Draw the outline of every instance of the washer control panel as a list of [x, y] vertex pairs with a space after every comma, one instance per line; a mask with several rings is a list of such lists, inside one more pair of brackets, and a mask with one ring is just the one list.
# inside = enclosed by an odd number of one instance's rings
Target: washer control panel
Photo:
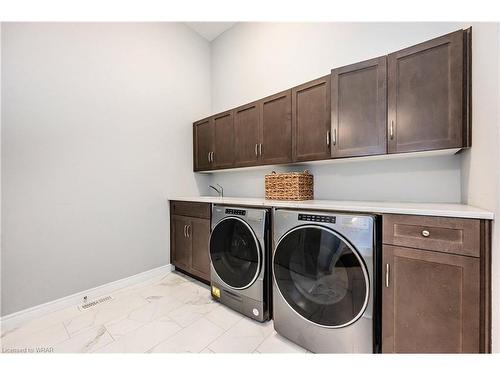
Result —
[[321, 215], [309, 214], [300, 214], [298, 215], [298, 219], [299, 221], [318, 222], [335, 224], [336, 222], [336, 217], [334, 216]]
[[225, 214], [232, 215], [244, 216], [246, 215], [246, 211], [245, 210], [235, 209], [226, 209], [225, 212]]

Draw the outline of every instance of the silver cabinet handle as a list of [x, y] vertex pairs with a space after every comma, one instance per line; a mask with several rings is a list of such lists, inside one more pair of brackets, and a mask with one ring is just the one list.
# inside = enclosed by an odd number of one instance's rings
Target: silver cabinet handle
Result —
[[262, 155], [262, 143], [260, 143], [259, 146], [259, 153], [261, 157]]
[[210, 157], [211, 152], [208, 152], [207, 156], [209, 164], [211, 162]]
[[326, 138], [326, 144], [329, 148], [330, 144], [330, 141], [331, 135], [330, 131], [327, 131]]
[[184, 225], [184, 237], [187, 237], [187, 225]]
[[390, 139], [393, 140], [394, 138], [394, 120], [391, 120], [391, 122], [389, 130]]
[[388, 288], [389, 286], [390, 269], [390, 266], [387, 262], [386, 266], [385, 275], [385, 287]]
[[255, 154], [257, 158], [258, 156], [258, 144], [255, 144]]
[[333, 145], [336, 145], [337, 141], [337, 133], [336, 129], [333, 129], [333, 139], [332, 141]]
[[210, 152], [210, 162], [213, 163], [214, 161], [214, 152]]
[[430, 236], [430, 232], [427, 230], [422, 230], [421, 234], [422, 234], [423, 237], [428, 237]]
[[188, 223], [186, 231], [187, 235], [187, 238], [190, 238], [191, 234], [191, 225], [189, 224]]

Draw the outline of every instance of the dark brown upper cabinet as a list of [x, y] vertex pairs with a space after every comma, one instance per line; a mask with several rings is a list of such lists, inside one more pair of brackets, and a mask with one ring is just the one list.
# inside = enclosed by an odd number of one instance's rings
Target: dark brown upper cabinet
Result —
[[214, 151], [212, 155], [212, 161], [215, 168], [231, 168], [234, 164], [234, 134], [233, 115], [233, 111], [229, 111], [213, 116], [214, 136]]
[[292, 141], [293, 161], [304, 161], [328, 159], [330, 156], [330, 107], [331, 103], [330, 94], [330, 75], [328, 75], [296, 87], [292, 89]]
[[194, 123], [194, 171], [205, 171], [241, 167], [282, 164], [287, 163], [384, 154], [470, 147], [471, 101], [470, 71], [471, 61], [471, 29], [457, 31], [385, 56], [334, 69], [331, 74], [282, 92]]
[[260, 163], [265, 164], [278, 164], [292, 162], [292, 151], [291, 100], [291, 89], [286, 91], [270, 96], [260, 101], [261, 111], [261, 117], [260, 122], [262, 130], [261, 141], [258, 152], [261, 159]]
[[260, 161], [259, 154], [261, 139], [261, 127], [260, 125], [261, 109], [259, 102], [254, 102], [238, 108], [234, 109], [234, 150], [235, 166], [238, 167], [252, 166], [258, 164]]
[[212, 156], [214, 149], [214, 138], [215, 136], [213, 122], [213, 118], [207, 118], [193, 123], [193, 129], [194, 145], [193, 149], [194, 153], [194, 167], [195, 171], [205, 170], [209, 170], [213, 168]]
[[402, 50], [388, 55], [388, 153], [397, 153], [452, 148], [469, 147], [469, 127], [468, 114], [469, 66], [468, 57], [470, 45], [470, 30], [460, 30]]
[[332, 70], [331, 75], [331, 96], [332, 100], [331, 113], [331, 154], [333, 158], [385, 154], [387, 146], [386, 139], [387, 77], [386, 56], [373, 59]]

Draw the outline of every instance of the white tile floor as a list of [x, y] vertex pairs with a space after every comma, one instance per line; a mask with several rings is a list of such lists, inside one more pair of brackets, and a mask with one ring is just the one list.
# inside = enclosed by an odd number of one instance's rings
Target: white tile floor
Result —
[[75, 306], [40, 317], [8, 332], [2, 332], [1, 343], [2, 350], [45, 347], [59, 353], [108, 352], [156, 352], [226, 353], [230, 352], [249, 353], [307, 353], [304, 349], [294, 344], [277, 334], [273, 329], [272, 322], [260, 323], [247, 318], [212, 300], [208, 286], [176, 272], [172, 272], [165, 276], [143, 282], [117, 291], [112, 294], [114, 299], [81, 313]]

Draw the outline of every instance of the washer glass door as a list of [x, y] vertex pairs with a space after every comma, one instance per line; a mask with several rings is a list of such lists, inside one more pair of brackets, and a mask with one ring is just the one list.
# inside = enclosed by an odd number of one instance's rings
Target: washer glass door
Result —
[[253, 284], [259, 273], [260, 269], [260, 247], [256, 238], [252, 230], [246, 222], [236, 217], [229, 217], [220, 221], [213, 229], [210, 239], [210, 256], [212, 264], [218, 276], [229, 286], [238, 289], [243, 289]]
[[363, 313], [367, 305], [369, 293], [369, 281], [367, 271], [363, 260], [354, 248], [342, 237], [334, 231], [326, 228], [314, 225], [307, 225], [293, 229], [283, 236], [278, 243], [274, 256], [273, 264], [275, 281], [280, 293], [289, 305], [299, 314], [306, 319], [319, 325], [334, 328], [346, 326], [356, 321]]

